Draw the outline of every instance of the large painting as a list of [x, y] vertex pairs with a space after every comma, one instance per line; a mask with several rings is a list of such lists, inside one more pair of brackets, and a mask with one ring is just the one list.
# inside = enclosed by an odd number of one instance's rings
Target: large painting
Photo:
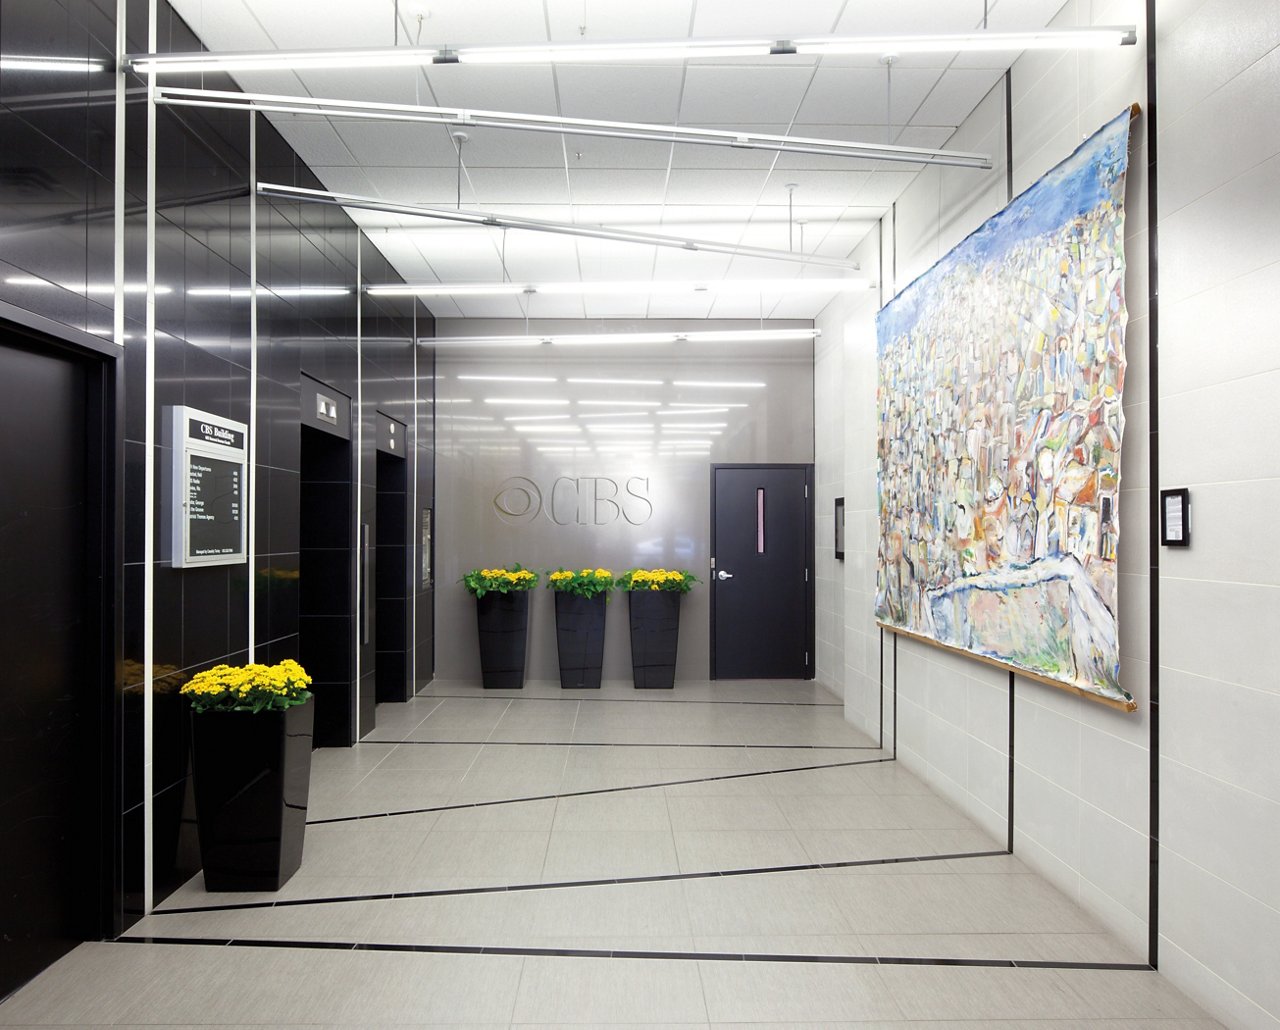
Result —
[[1131, 112], [1126, 110], [893, 299], [878, 315], [879, 541], [876, 612], [880, 622], [1129, 707], [1133, 700], [1120, 684], [1117, 609], [1118, 519], [1125, 363], [1124, 200]]

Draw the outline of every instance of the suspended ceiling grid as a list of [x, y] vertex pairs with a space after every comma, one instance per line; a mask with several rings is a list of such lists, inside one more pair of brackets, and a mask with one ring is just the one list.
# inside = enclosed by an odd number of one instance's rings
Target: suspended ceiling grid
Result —
[[[1017, 55], [966, 53], [905, 55], [893, 66], [891, 128], [886, 125], [887, 75], [875, 57], [810, 57], [516, 66], [453, 65], [377, 70], [235, 73], [246, 91], [681, 125], [942, 147]], [[846, 259], [919, 170], [916, 166], [722, 148], [475, 128], [462, 146], [461, 206], [582, 224], [597, 224]], [[178, 11], [213, 51], [437, 44], [836, 34], [858, 35], [972, 31], [982, 25], [982, 3], [969, 0], [647, 0], [639, 5], [618, 0], [403, 0], [396, 9], [392, 0], [173, 0]], [[543, 281], [827, 277], [831, 268], [518, 231], [464, 227], [353, 210], [352, 216], [409, 282]], [[449, 128], [272, 114], [271, 120], [329, 189], [407, 203], [453, 206], [459, 202], [458, 150]], [[541, 318], [813, 318], [833, 296], [702, 296], [627, 295], [431, 298], [428, 305], [440, 317]], [[1042, 29], [1062, 7], [1062, 0], [991, 0], [988, 25], [992, 30]], [[796, 183], [789, 221], [787, 183]]]

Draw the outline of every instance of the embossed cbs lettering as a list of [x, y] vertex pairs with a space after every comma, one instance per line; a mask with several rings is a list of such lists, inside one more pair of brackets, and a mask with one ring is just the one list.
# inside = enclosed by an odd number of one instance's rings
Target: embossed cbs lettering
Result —
[[606, 476], [559, 477], [545, 490], [530, 477], [516, 476], [503, 481], [493, 499], [493, 506], [498, 518], [510, 525], [525, 524], [541, 516], [560, 526], [581, 525], [606, 526], [622, 520], [631, 525], [638, 526], [648, 522], [653, 513], [649, 477], [633, 476], [620, 485], [618, 480]]

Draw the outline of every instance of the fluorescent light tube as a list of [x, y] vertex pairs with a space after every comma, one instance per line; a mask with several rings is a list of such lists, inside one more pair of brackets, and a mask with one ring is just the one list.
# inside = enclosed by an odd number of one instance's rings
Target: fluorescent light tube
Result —
[[610, 385], [631, 385], [662, 386], [664, 381], [658, 380], [624, 379], [590, 378], [567, 378], [565, 382], [577, 384]]
[[1005, 32], [981, 31], [969, 33], [858, 37], [829, 36], [798, 38], [793, 41], [796, 54], [845, 55], [872, 55], [949, 52], [996, 52], [1052, 49], [1063, 50], [1108, 48], [1136, 44], [1136, 28], [1132, 26], [1105, 26], [1088, 28], [1046, 29], [1025, 32]]
[[89, 73], [106, 71], [106, 63], [102, 61], [67, 57], [63, 57], [5, 54], [0, 54], [0, 71], [27, 71], [52, 72]]
[[767, 384], [763, 382], [743, 381], [674, 381], [673, 385], [680, 387], [714, 387], [737, 388], [764, 388]]
[[774, 44], [769, 40], [700, 40], [689, 39], [632, 43], [552, 43], [524, 46], [459, 47], [456, 53], [458, 63], [485, 64], [574, 63], [579, 62], [628, 62], [650, 60], [684, 60], [702, 57], [752, 57], [769, 56]]
[[662, 403], [658, 401], [638, 400], [628, 400], [618, 399], [616, 400], [580, 400], [576, 403], [585, 406], [649, 407], [660, 407]]
[[367, 293], [376, 296], [439, 296], [542, 295], [555, 296], [648, 295], [677, 296], [704, 294], [711, 296], [731, 295], [844, 293], [875, 288], [875, 281], [864, 278], [794, 278], [738, 280], [686, 280], [549, 282], [545, 283], [386, 284], [366, 286]]
[[[98, 296], [109, 296], [115, 293], [115, 283], [59, 283], [34, 276], [18, 276], [5, 277], [4, 282], [9, 285], [35, 287], [56, 287], [83, 295]], [[128, 282], [124, 284], [123, 291], [127, 294], [142, 294], [147, 292], [146, 283]], [[156, 295], [167, 295], [173, 292], [171, 287], [164, 285], [155, 285]]]
[[709, 331], [626, 333], [561, 334], [552, 333], [523, 336], [494, 336], [421, 338], [424, 345], [482, 346], [535, 345], [539, 344], [568, 345], [733, 342], [747, 343], [758, 342], [783, 342], [813, 339], [821, 334], [818, 328], [805, 329]]
[[686, 417], [694, 415], [719, 414], [729, 411], [731, 407], [746, 407], [745, 403], [738, 405], [702, 408], [692, 406], [682, 410], [661, 410], [655, 413], [659, 418]]
[[491, 405], [531, 405], [554, 406], [568, 406], [571, 402], [566, 399], [522, 398], [485, 398], [483, 403]]
[[514, 215], [503, 215], [481, 210], [450, 208], [388, 202], [377, 198], [259, 181], [255, 186], [259, 195], [293, 201], [309, 201], [362, 210], [464, 223], [492, 228], [518, 229], [694, 251], [766, 258], [804, 264], [856, 269], [858, 265], [844, 260], [788, 251], [751, 247], [682, 237], [574, 223], [559, 222]]
[[[258, 290], [259, 297], [269, 297], [273, 295], [280, 297], [343, 296], [351, 294], [351, 290], [345, 287], [276, 287], [260, 286]], [[187, 295], [195, 297], [210, 297], [244, 299], [250, 298], [253, 291], [248, 287], [195, 287], [187, 290]]]
[[484, 375], [457, 375], [456, 379], [460, 381], [490, 381], [536, 383], [553, 383], [559, 381], [553, 377], [500, 376]]

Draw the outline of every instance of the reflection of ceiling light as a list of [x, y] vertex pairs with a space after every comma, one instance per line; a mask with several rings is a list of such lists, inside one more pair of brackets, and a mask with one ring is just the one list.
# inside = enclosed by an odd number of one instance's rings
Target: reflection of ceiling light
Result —
[[388, 202], [379, 198], [258, 181], [255, 188], [259, 195], [289, 201], [306, 201], [389, 214], [465, 223], [481, 227], [525, 230], [698, 252], [716, 253], [825, 266], [856, 269], [858, 264], [845, 260], [802, 253], [711, 241], [664, 234], [577, 223], [561, 222], [487, 211]]
[[662, 402], [656, 401], [634, 400], [620, 400], [580, 400], [576, 402], [580, 405], [589, 406], [645, 407], [660, 407]]
[[649, 412], [629, 411], [624, 412], [588, 413], [580, 413], [577, 417], [583, 420], [594, 419], [634, 418], [640, 415], [650, 414]]
[[560, 421], [570, 420], [573, 416], [566, 414], [558, 414], [556, 415], [524, 416], [510, 416], [504, 417], [503, 421], [508, 422]]
[[557, 378], [551, 377], [494, 376], [488, 375], [459, 375], [455, 378], [461, 381], [487, 381], [510, 382], [541, 383], [552, 383], [557, 382]]
[[655, 413], [660, 417], [687, 417], [692, 415], [713, 414], [720, 414], [729, 411], [730, 407], [746, 407], [745, 403], [737, 405], [727, 405], [716, 407], [703, 408], [692, 406], [684, 407], [677, 410], [661, 410]]
[[[492, 336], [424, 338], [420, 342], [425, 345], [478, 346], [524, 346], [542, 343], [560, 345], [618, 344], [657, 344], [713, 342], [792, 342], [812, 340], [822, 333], [818, 328], [804, 329], [756, 329], [752, 330], [627, 333], [553, 334], [514, 336]], [[674, 385], [718, 385], [714, 383], [685, 384], [678, 383]]]
[[741, 381], [674, 381], [674, 385], [678, 387], [688, 387], [763, 388], [768, 384], [763, 382]]
[[968, 33], [864, 37], [835, 35], [798, 38], [694, 39], [600, 42], [550, 42], [527, 45], [473, 45], [454, 47], [403, 47], [282, 50], [217, 53], [199, 52], [129, 55], [128, 62], [138, 74], [158, 73], [296, 70], [466, 64], [598, 63], [776, 56], [783, 60], [794, 54], [871, 54], [973, 50], [1076, 49], [1131, 45], [1136, 42], [1135, 28], [1129, 26], [1038, 30], [1024, 33], [972, 32]]
[[[263, 285], [258, 288], [258, 297], [269, 297], [273, 295], [280, 297], [346, 296], [352, 291], [345, 287], [271, 287]], [[228, 288], [222, 287], [195, 287], [187, 290], [187, 295], [195, 297], [210, 297], [246, 299], [252, 296], [253, 292], [249, 287]]]
[[590, 453], [591, 447], [562, 446], [539, 446], [535, 449], [541, 453]]
[[60, 57], [0, 54], [0, 71], [32, 71], [55, 72], [90, 73], [106, 71], [105, 61], [67, 57]]
[[[727, 402], [709, 401], [707, 402], [670, 402], [669, 408], [684, 408], [703, 409], [710, 405], [714, 405], [716, 410], [731, 408], [744, 408], [750, 406], [743, 402]], [[691, 413], [703, 413], [701, 412], [688, 412]]]
[[696, 430], [717, 429], [726, 427], [728, 423], [722, 422], [692, 422], [688, 423], [679, 423], [676, 427], [665, 423], [662, 431], [675, 433]]
[[569, 405], [570, 401], [557, 399], [525, 398], [485, 398], [484, 403], [492, 405], [530, 405], [563, 406]]
[[[84, 295], [98, 296], [115, 294], [115, 285], [111, 283], [56, 283], [36, 276], [8, 276], [4, 281], [7, 285], [38, 287], [57, 287]], [[147, 292], [146, 283], [128, 282], [123, 285], [123, 291], [127, 294], [142, 294]], [[172, 288], [164, 285], [155, 285], [156, 295], [172, 294]]]
[[597, 425], [591, 424], [587, 428], [590, 432], [603, 433], [653, 433], [655, 427], [648, 424], [625, 424]]
[[468, 398], [426, 398], [426, 403], [445, 404], [467, 404], [472, 403], [472, 399]]
[[663, 380], [619, 379], [589, 378], [568, 378], [565, 382], [579, 384], [612, 385], [637, 385], [658, 386], [663, 385]]
[[374, 285], [366, 288], [371, 296], [473, 296], [506, 294], [595, 296], [602, 295], [654, 295], [681, 296], [699, 293], [711, 295], [816, 294], [847, 292], [876, 288], [875, 281], [864, 278], [794, 278], [771, 279], [598, 281], [514, 284], [402, 284]]
[[518, 432], [523, 432], [552, 433], [556, 434], [565, 433], [572, 433], [576, 434], [582, 432], [582, 428], [576, 425], [554, 426], [549, 426], [541, 425], [537, 426], [523, 425], [524, 424], [511, 427]]

